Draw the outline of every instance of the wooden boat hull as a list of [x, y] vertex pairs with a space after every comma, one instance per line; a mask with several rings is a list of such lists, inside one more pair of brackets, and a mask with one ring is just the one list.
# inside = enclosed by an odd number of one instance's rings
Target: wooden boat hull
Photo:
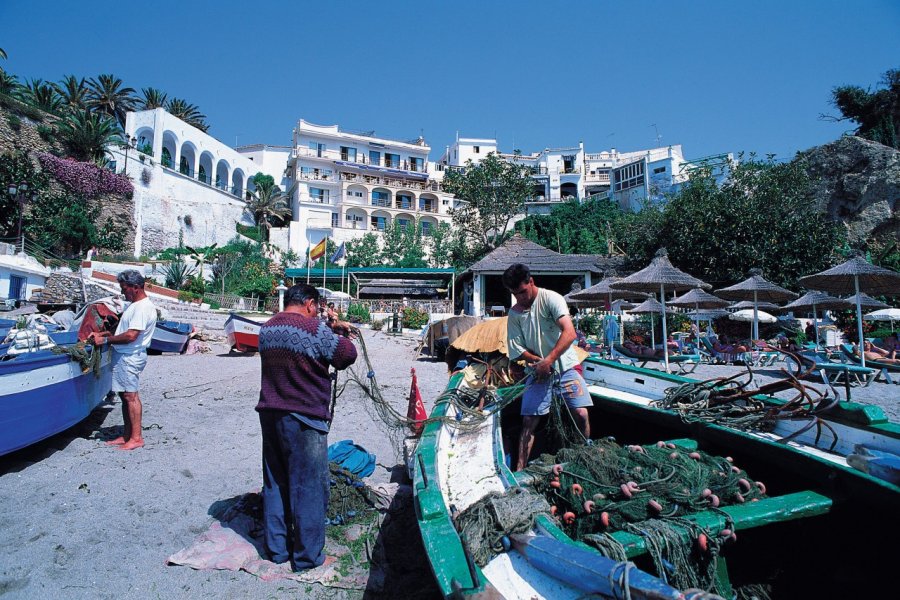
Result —
[[251, 320], [232, 313], [225, 322], [225, 333], [232, 348], [239, 351], [246, 352], [258, 352], [259, 348], [259, 331], [262, 323]]
[[13, 360], [0, 363], [0, 456], [23, 448], [63, 431], [83, 420], [105, 399], [111, 388], [111, 373], [110, 350], [103, 350], [100, 377], [95, 376], [93, 372], [82, 373], [80, 365], [66, 355], [58, 355], [48, 351], [36, 352], [30, 355], [21, 355]]
[[157, 322], [149, 349], [150, 350], [160, 352], [182, 353], [186, 347], [193, 328], [191, 324], [171, 321]]

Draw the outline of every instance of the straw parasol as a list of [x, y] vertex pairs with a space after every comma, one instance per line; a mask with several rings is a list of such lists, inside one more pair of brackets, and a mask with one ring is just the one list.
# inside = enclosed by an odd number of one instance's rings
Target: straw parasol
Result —
[[799, 298], [781, 308], [782, 311], [811, 309], [813, 313], [813, 324], [816, 335], [816, 350], [818, 350], [820, 343], [816, 311], [817, 307], [823, 310], [831, 310], [844, 309], [847, 303], [843, 300], [818, 291], [810, 291]]
[[859, 293], [842, 299], [844, 306], [843, 308], [852, 308], [858, 304], [862, 309], [873, 310], [889, 308], [889, 305], [874, 298], [865, 293], [861, 292]]
[[621, 278], [613, 276], [607, 276], [596, 284], [583, 290], [572, 292], [565, 297], [579, 303], [584, 302], [586, 306], [590, 305], [599, 306], [611, 305], [614, 300], [635, 299], [644, 299], [649, 296], [645, 293], [623, 289], [616, 289], [611, 287], [611, 284], [622, 280]]
[[[612, 289], [629, 289], [654, 293], [659, 290], [661, 303], [665, 301], [665, 290], [676, 291], [683, 291], [706, 285], [702, 281], [674, 267], [669, 260], [665, 249], [660, 249], [647, 267], [617, 282], [611, 284]], [[664, 352], [665, 370], [669, 372], [669, 358], [667, 344], [663, 344]], [[662, 311], [662, 319], [663, 337], [667, 338], [666, 312]]]
[[[662, 304], [653, 298], [648, 298], [648, 299], [628, 311], [629, 313], [636, 314], [651, 314], [651, 347], [655, 347], [655, 336], [653, 315], [658, 314], [662, 314], [664, 308]], [[665, 312], [672, 313], [673, 311], [666, 306]], [[664, 332], [664, 343], [667, 338]]]
[[[900, 295], [900, 274], [890, 270], [873, 265], [865, 260], [862, 256], [856, 256], [841, 264], [816, 274], [810, 275], [800, 278], [799, 283], [807, 288], [825, 291], [835, 294], [856, 294], [858, 300], [858, 293], [863, 292], [878, 295], [888, 295], [893, 296]], [[857, 316], [858, 338], [861, 349], [863, 340], [861, 303], [856, 303]], [[865, 355], [861, 352], [861, 364], [865, 367]]]
[[767, 310], [772, 311], [780, 309], [776, 304], [769, 302], [758, 302], [754, 304], [754, 302], [746, 300], [730, 304], [726, 308], [729, 310], [743, 310], [748, 309], [752, 310], [754, 306], [759, 310]]
[[[762, 277], [762, 272], [758, 269], [751, 269], [747, 279], [737, 284], [716, 291], [717, 295], [730, 300], [748, 300], [754, 303], [754, 312], [758, 312], [760, 301], [767, 302], [781, 302], [797, 298], [797, 294], [768, 281]], [[752, 339], [758, 339], [758, 319], [754, 319], [752, 334]]]
[[692, 307], [697, 311], [702, 308], [705, 309], [713, 309], [722, 308], [728, 305], [728, 301], [713, 295], [700, 288], [695, 288], [684, 294], [674, 299], [668, 301], [666, 305], [673, 306]]

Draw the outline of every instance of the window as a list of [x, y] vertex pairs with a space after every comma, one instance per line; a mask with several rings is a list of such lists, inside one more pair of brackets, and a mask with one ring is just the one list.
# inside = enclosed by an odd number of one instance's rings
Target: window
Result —
[[348, 227], [355, 229], [362, 228], [361, 223], [364, 221], [363, 217], [359, 215], [347, 214], [345, 219]]
[[396, 208], [401, 209], [409, 210], [413, 208], [413, 200], [412, 196], [403, 194], [398, 194], [396, 198]]
[[339, 214], [337, 213], [332, 213], [331, 216], [331, 226], [334, 227], [339, 227]]
[[386, 226], [386, 218], [384, 217], [373, 216], [370, 221], [372, 229], [383, 232]]
[[410, 220], [409, 219], [398, 218], [397, 223], [401, 230], [406, 230], [410, 224]]
[[654, 168], [653, 173], [654, 174], [659, 174], [664, 173], [666, 172], [666, 168], [667, 167], [663, 166], [662, 167], [658, 167]]
[[341, 146], [340, 149], [341, 156], [341, 160], [346, 161], [356, 162], [357, 154], [357, 149], [349, 147]]
[[379, 151], [375, 151], [369, 150], [369, 163], [373, 165], [380, 165], [381, 161], [381, 154]]
[[321, 144], [316, 142], [309, 142], [308, 146], [311, 152], [311, 155], [318, 157], [322, 157], [324, 155], [326, 148], [325, 144]]
[[372, 199], [371, 204], [374, 206], [389, 207], [389, 200], [388, 193], [383, 191], [374, 191], [370, 194]]
[[644, 185], [644, 164], [642, 160], [619, 168], [613, 171], [614, 191], [620, 191]]
[[473, 151], [475, 154], [479, 154], [480, 152], [480, 146], [473, 146]]
[[346, 192], [346, 196], [350, 198], [364, 198], [364, 192], [359, 190], [347, 190]]
[[421, 233], [423, 236], [430, 237], [432, 234], [432, 224], [429, 222], [422, 221], [420, 225], [421, 227]]
[[410, 171], [423, 171], [423, 159], [418, 157], [410, 157]]
[[329, 190], [325, 189], [310, 187], [309, 190], [310, 201], [324, 204], [329, 203]]
[[385, 153], [385, 167], [394, 168], [399, 168], [400, 164], [400, 155], [398, 154]]

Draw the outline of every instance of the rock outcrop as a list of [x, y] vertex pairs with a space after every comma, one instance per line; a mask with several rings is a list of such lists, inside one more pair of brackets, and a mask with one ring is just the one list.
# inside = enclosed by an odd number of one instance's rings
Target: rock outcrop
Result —
[[833, 219], [846, 225], [851, 245], [860, 245], [869, 240], [884, 245], [896, 243], [900, 237], [900, 151], [884, 145], [855, 136], [845, 136], [831, 143], [816, 147], [798, 154], [806, 163], [812, 182], [812, 193], [820, 209]]

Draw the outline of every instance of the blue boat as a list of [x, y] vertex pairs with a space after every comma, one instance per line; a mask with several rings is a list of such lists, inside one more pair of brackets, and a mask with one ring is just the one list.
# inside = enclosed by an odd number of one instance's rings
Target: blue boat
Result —
[[161, 353], [164, 352], [183, 353], [186, 347], [193, 328], [190, 323], [186, 323], [171, 321], [158, 321], [148, 350]]
[[[83, 372], [79, 363], [67, 354], [57, 354], [47, 350], [17, 355], [0, 360], [0, 455], [4, 455], [35, 443], [63, 431], [85, 419], [106, 397], [111, 388], [111, 371], [110, 350], [99, 349], [102, 353], [100, 375], [96, 375], [91, 371]], [[71, 335], [56, 341], [66, 343]]]

